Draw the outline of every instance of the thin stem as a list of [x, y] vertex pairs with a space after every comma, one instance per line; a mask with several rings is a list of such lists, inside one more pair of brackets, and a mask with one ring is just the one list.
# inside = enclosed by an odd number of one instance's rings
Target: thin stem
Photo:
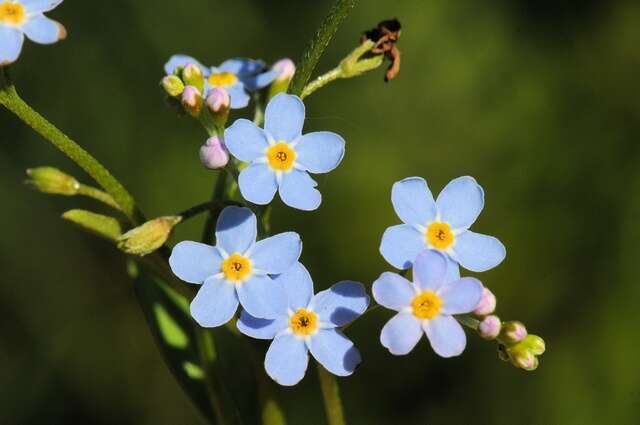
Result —
[[[215, 225], [219, 211], [211, 209], [203, 229], [202, 242], [210, 245], [213, 241]], [[226, 190], [226, 186], [228, 175], [226, 172], [221, 172], [219, 175], [215, 185], [212, 197], [212, 201], [220, 201], [224, 199]]]
[[81, 184], [78, 190], [78, 194], [89, 197], [112, 207], [120, 211], [122, 211], [119, 204], [115, 202], [112, 196], [105, 192], [101, 190], [91, 186]]
[[307, 47], [297, 67], [297, 70], [293, 78], [289, 87], [289, 93], [300, 96], [306, 84], [309, 80], [318, 62], [324, 51], [335, 34], [340, 25], [356, 5], [357, 0], [337, 0], [327, 16], [321, 24], [318, 30]]
[[210, 201], [196, 205], [178, 214], [182, 219], [181, 223], [187, 220], [204, 212], [221, 209], [227, 206], [235, 205], [236, 206], [243, 206], [242, 202], [228, 201], [214, 200]]
[[328, 425], [345, 425], [344, 417], [338, 384], [335, 376], [329, 372], [321, 365], [317, 362], [317, 369], [322, 393], [324, 401], [325, 411]]
[[302, 100], [303, 99], [324, 86], [342, 77], [342, 70], [340, 66], [337, 67], [318, 77], [306, 85], [300, 96]]

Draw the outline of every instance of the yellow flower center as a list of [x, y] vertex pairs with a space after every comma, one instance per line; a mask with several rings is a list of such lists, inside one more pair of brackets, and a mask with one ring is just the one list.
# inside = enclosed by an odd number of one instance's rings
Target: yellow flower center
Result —
[[283, 171], [287, 171], [291, 169], [297, 156], [296, 151], [286, 143], [281, 141], [275, 144], [267, 149], [267, 157], [270, 167], [275, 170]]
[[208, 78], [209, 84], [215, 87], [227, 87], [232, 85], [237, 82], [237, 78], [235, 74], [228, 72], [221, 72], [219, 73], [211, 74]]
[[223, 261], [221, 268], [225, 278], [230, 281], [240, 282], [246, 279], [252, 270], [251, 260], [237, 253], [236, 252]]
[[0, 23], [15, 25], [21, 24], [25, 19], [26, 13], [24, 7], [19, 3], [13, 3], [5, 2], [0, 4]]
[[289, 323], [290, 328], [294, 334], [301, 336], [307, 336], [313, 334], [317, 330], [318, 326], [318, 322], [316, 313], [301, 308], [296, 311], [290, 318]]
[[426, 234], [426, 238], [428, 243], [435, 248], [443, 250], [449, 248], [453, 243], [455, 238], [451, 228], [448, 223], [442, 222], [433, 222], [428, 226]]
[[437, 316], [441, 309], [443, 301], [437, 294], [431, 291], [425, 291], [413, 299], [412, 304], [413, 314], [420, 319], [431, 319]]

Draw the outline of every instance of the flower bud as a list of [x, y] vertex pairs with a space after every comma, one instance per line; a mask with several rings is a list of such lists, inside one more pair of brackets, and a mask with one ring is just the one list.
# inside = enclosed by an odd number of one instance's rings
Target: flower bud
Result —
[[508, 344], [514, 344], [518, 343], [524, 339], [527, 335], [527, 331], [525, 326], [521, 322], [517, 321], [512, 321], [503, 323], [502, 329], [500, 335], [500, 339], [504, 342]]
[[225, 167], [229, 161], [229, 154], [222, 140], [215, 136], [209, 138], [206, 142], [200, 149], [200, 160], [205, 167], [214, 170], [221, 169]]
[[163, 88], [168, 95], [172, 97], [176, 97], [181, 95], [185, 88], [184, 84], [180, 78], [174, 75], [168, 75], [170, 76], [165, 76], [162, 80], [161, 84]]
[[192, 86], [186, 86], [182, 94], [181, 98], [181, 102], [184, 109], [191, 115], [195, 117], [199, 116], [202, 106], [202, 96], [200, 92], [196, 87]]
[[205, 91], [204, 90], [204, 76], [200, 67], [194, 64], [187, 64], [182, 71], [182, 80], [185, 85], [189, 85], [193, 86], [201, 92]]
[[515, 346], [507, 349], [511, 362], [515, 366], [522, 369], [529, 371], [535, 370], [538, 366], [539, 362], [536, 356], [530, 351], [524, 347], [520, 344]]
[[274, 81], [279, 82], [290, 81], [293, 77], [296, 71], [296, 67], [294, 62], [290, 58], [285, 58], [280, 60], [273, 64], [272, 68], [278, 72], [278, 75]]
[[217, 114], [229, 110], [230, 106], [230, 97], [227, 91], [223, 89], [219, 88], [213, 88], [210, 92], [206, 100], [207, 106], [212, 114]]
[[537, 356], [542, 354], [545, 352], [546, 346], [545, 341], [540, 337], [536, 335], [527, 335], [521, 343], [532, 353]]
[[118, 248], [127, 253], [142, 256], [144, 256], [157, 250], [166, 242], [175, 226], [182, 221], [182, 217], [178, 216], [167, 216], [157, 218], [149, 221], [140, 226], [128, 231], [118, 239]]
[[488, 288], [484, 287], [482, 292], [482, 296], [480, 301], [473, 313], [479, 316], [485, 316], [491, 314], [495, 311], [497, 301], [495, 296]]
[[87, 231], [112, 241], [116, 241], [121, 235], [121, 225], [115, 218], [99, 214], [89, 211], [77, 209], [66, 211], [62, 216], [62, 218], [74, 224]]
[[499, 318], [495, 315], [491, 315], [485, 317], [478, 326], [479, 335], [483, 338], [487, 340], [493, 340], [498, 337], [500, 333], [502, 324]]
[[68, 196], [73, 196], [77, 194], [80, 188], [80, 184], [74, 177], [70, 176], [55, 168], [51, 167], [38, 167], [26, 170], [28, 178], [25, 183], [31, 186], [37, 190], [44, 193]]

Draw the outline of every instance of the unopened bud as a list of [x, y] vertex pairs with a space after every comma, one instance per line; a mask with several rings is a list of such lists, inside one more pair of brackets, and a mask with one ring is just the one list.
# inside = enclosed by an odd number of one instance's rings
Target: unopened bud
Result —
[[500, 335], [500, 339], [504, 342], [508, 344], [514, 344], [518, 343], [524, 339], [527, 335], [527, 330], [525, 326], [521, 322], [517, 321], [512, 321], [503, 323], [502, 329]]
[[289, 58], [285, 58], [280, 60], [273, 64], [272, 68], [278, 72], [278, 75], [274, 81], [277, 82], [290, 81], [295, 73], [296, 69], [295, 63]]
[[495, 311], [497, 301], [495, 296], [488, 288], [484, 287], [482, 292], [482, 296], [480, 301], [473, 313], [479, 316], [485, 316], [491, 314]]
[[221, 169], [225, 167], [229, 161], [229, 154], [222, 140], [215, 136], [209, 138], [206, 142], [200, 149], [200, 158], [203, 165], [207, 168], [214, 170]]
[[187, 64], [182, 71], [182, 79], [185, 85], [189, 85], [193, 86], [201, 92], [205, 91], [204, 90], [204, 82], [205, 84], [204, 76], [200, 67], [194, 64]]
[[167, 216], [157, 218], [149, 221], [140, 226], [128, 231], [118, 239], [118, 248], [127, 253], [142, 256], [152, 253], [164, 245], [164, 244], [170, 236], [173, 229], [183, 218], [179, 216]]
[[26, 183], [42, 193], [70, 196], [77, 195], [80, 188], [80, 184], [74, 177], [70, 176], [55, 168], [51, 167], [38, 167], [36, 168], [28, 169], [26, 172], [28, 177]]
[[525, 370], [530, 371], [535, 370], [538, 366], [539, 362], [536, 356], [530, 351], [519, 344], [515, 346], [507, 349], [511, 362], [515, 366]]
[[540, 337], [536, 335], [530, 335], [526, 336], [521, 343], [532, 353], [537, 356], [542, 354], [545, 352], [546, 346], [545, 341]]
[[212, 114], [216, 114], [224, 112], [229, 110], [230, 106], [230, 97], [227, 91], [223, 89], [219, 88], [213, 88], [210, 92], [206, 100], [207, 106]]
[[175, 75], [170, 75], [164, 77], [161, 82], [162, 86], [165, 91], [169, 96], [174, 97], [180, 96], [183, 92], [185, 88], [184, 84], [180, 78]]
[[181, 98], [181, 102], [184, 109], [191, 115], [195, 117], [199, 116], [202, 106], [202, 96], [200, 91], [196, 87], [192, 86], [186, 86], [182, 94]]
[[482, 320], [478, 326], [479, 335], [483, 338], [487, 340], [493, 340], [498, 337], [500, 333], [502, 324], [500, 319], [496, 315], [491, 315], [486, 317]]

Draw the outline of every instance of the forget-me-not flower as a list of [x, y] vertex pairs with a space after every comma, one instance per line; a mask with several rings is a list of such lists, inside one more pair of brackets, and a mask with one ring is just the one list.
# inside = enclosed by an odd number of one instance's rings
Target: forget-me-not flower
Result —
[[344, 157], [345, 140], [335, 133], [324, 131], [301, 135], [305, 118], [305, 106], [299, 97], [282, 93], [275, 96], [266, 106], [264, 130], [247, 119], [239, 119], [225, 131], [225, 142], [232, 155], [242, 161], [250, 163], [239, 175], [239, 187], [243, 197], [250, 202], [263, 205], [270, 203], [278, 190], [283, 202], [291, 207], [303, 210], [314, 210], [321, 204], [321, 195], [309, 173], [326, 173], [336, 168]]
[[483, 286], [476, 278], [467, 277], [453, 281], [447, 278], [448, 262], [444, 255], [434, 250], [423, 250], [415, 260], [413, 268], [413, 283], [395, 273], [385, 272], [374, 282], [372, 290], [374, 298], [380, 305], [399, 312], [386, 323], [381, 332], [380, 341], [393, 355], [403, 355], [409, 353], [417, 344], [424, 332], [427, 336], [434, 351], [442, 357], [452, 357], [462, 353], [466, 345], [466, 336], [460, 324], [452, 315], [468, 313], [474, 310], [481, 300]]
[[424, 179], [419, 177], [410, 177], [395, 183], [392, 190], [392, 201], [395, 211], [404, 224], [389, 227], [384, 233], [379, 251], [387, 261], [396, 268], [405, 269], [409, 268], [418, 254], [425, 249], [437, 250], [447, 255], [451, 262], [457, 263], [466, 269], [476, 272], [486, 271], [500, 264], [505, 257], [506, 250], [503, 244], [496, 238], [470, 231], [470, 227], [478, 217], [484, 205], [484, 193], [482, 188], [473, 177], [463, 176], [453, 180], [444, 188], [435, 201]]
[[0, 66], [9, 64], [17, 60], [22, 49], [25, 35], [34, 42], [41, 44], [52, 44], [65, 38], [67, 33], [63, 25], [46, 17], [43, 13], [50, 11], [59, 5], [64, 0], [0, 0]]
[[233, 317], [239, 304], [254, 316], [264, 318], [272, 318], [278, 316], [273, 306], [278, 304], [283, 295], [279, 285], [275, 285], [270, 275], [283, 273], [296, 263], [301, 253], [302, 243], [298, 234], [294, 232], [282, 233], [256, 242], [257, 228], [256, 216], [247, 208], [231, 206], [225, 208], [220, 215], [216, 227], [216, 247], [190, 241], [182, 241], [174, 247], [169, 262], [173, 273], [185, 282], [202, 285], [191, 304], [191, 315], [202, 327], [215, 327], [224, 324]]
[[296, 384], [304, 377], [308, 363], [308, 351], [326, 369], [335, 375], [342, 376], [350, 376], [361, 361], [361, 355], [352, 342], [337, 329], [351, 322], [363, 313], [368, 307], [369, 299], [362, 284], [349, 281], [340, 282], [314, 296], [313, 283], [308, 272], [302, 264], [296, 263], [291, 269], [275, 278], [274, 282], [282, 287], [286, 295], [276, 306], [279, 316], [270, 320], [258, 319], [243, 310], [237, 325], [240, 331], [249, 336], [260, 339], [273, 339], [265, 358], [265, 368], [270, 377], [280, 384], [288, 386]]

